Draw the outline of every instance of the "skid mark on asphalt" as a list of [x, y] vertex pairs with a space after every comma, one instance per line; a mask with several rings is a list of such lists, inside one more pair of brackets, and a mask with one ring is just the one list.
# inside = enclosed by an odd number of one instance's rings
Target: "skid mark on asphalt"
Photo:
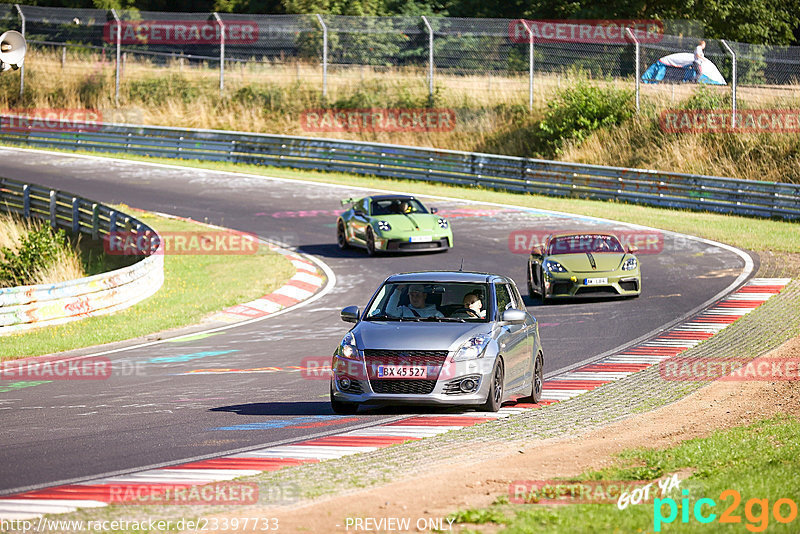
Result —
[[[140, 486], [150, 486], [154, 492], [163, 491], [156, 484], [197, 486], [294, 466], [307, 462], [317, 462], [375, 450], [407, 441], [417, 440], [527, 411], [568, 399], [645, 369], [701, 343], [759, 306], [778, 293], [789, 283], [790, 279], [760, 279], [752, 279], [748, 284], [695, 316], [648, 341], [546, 380], [543, 389], [543, 400], [538, 404], [512, 404], [504, 406], [497, 413], [477, 412], [422, 414], [372, 427], [358, 429], [320, 438], [233, 454], [217, 458], [85, 482], [79, 485], [68, 485], [27, 492], [0, 498], [0, 519], [33, 519], [48, 513], [66, 513], [85, 507], [103, 507], [109, 504], [107, 487], [123, 484], [135, 491]], [[312, 416], [275, 421], [221, 427], [216, 430], [265, 430], [280, 425], [321, 425], [347, 423], [347, 418], [336, 416]]]

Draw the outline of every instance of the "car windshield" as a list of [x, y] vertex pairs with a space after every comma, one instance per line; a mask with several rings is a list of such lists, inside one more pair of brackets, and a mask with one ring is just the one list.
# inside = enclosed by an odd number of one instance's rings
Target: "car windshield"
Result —
[[486, 316], [491, 317], [491, 313], [486, 313], [489, 305], [487, 300], [488, 286], [484, 283], [438, 282], [415, 282], [413, 283], [387, 283], [382, 286], [364, 315], [364, 320], [401, 321], [462, 322], [487, 322]]
[[616, 253], [620, 253], [624, 252], [622, 246], [616, 237], [612, 235], [596, 234], [586, 234], [584, 235], [574, 235], [557, 237], [552, 240], [549, 245], [548, 250], [548, 255], [583, 253], [602, 253], [607, 252]]
[[397, 198], [391, 199], [372, 200], [372, 216], [400, 214], [428, 213], [428, 211], [418, 200], [411, 198]]

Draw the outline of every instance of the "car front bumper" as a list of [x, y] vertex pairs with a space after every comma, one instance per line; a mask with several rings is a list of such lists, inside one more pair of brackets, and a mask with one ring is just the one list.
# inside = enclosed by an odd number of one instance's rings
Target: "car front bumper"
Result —
[[376, 249], [391, 252], [408, 252], [410, 253], [424, 251], [441, 251], [448, 250], [452, 245], [452, 238], [447, 236], [432, 238], [432, 241], [412, 242], [408, 239], [376, 239]]
[[[633, 296], [641, 294], [641, 276], [638, 271], [622, 272], [617, 271], [609, 273], [546, 273], [544, 277], [544, 289], [546, 297], [591, 297], [614, 296]], [[597, 284], [586, 284], [587, 278], [607, 278], [607, 283]]]
[[[333, 373], [333, 395], [337, 400], [365, 404], [406, 404], [429, 405], [480, 405], [485, 403], [490, 389], [494, 359], [486, 357], [456, 364], [448, 360], [441, 368], [435, 380], [377, 379], [374, 372], [368, 374], [366, 362], [348, 360], [335, 355], [332, 365]], [[460, 386], [466, 380], [474, 380], [477, 384], [475, 388], [466, 392], [461, 391]], [[349, 378], [350, 386], [344, 389], [342, 378]], [[404, 391], [425, 390], [430, 387], [430, 393], [408, 392]], [[425, 385], [420, 382], [430, 382]], [[391, 390], [398, 392], [385, 392]]]

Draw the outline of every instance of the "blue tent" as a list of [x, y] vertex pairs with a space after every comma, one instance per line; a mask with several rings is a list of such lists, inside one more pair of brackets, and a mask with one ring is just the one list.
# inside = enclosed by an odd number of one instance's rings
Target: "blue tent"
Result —
[[[695, 81], [695, 71], [693, 65], [694, 57], [692, 53], [675, 53], [661, 58], [650, 66], [642, 76], [642, 80], [646, 83], [657, 83], [662, 81], [685, 82]], [[701, 73], [696, 82], [715, 85], [726, 85], [726, 81], [717, 68], [709, 59], [703, 58], [701, 65]]]

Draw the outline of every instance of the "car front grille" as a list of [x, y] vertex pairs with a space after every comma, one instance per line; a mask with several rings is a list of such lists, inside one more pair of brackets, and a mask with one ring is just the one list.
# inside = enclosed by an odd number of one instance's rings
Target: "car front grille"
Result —
[[617, 291], [613, 287], [609, 286], [583, 286], [578, 288], [575, 294], [609, 294], [616, 295]]
[[551, 288], [552, 286], [551, 294], [555, 295], [558, 294], [569, 294], [573, 284], [570, 282], [564, 282], [558, 281], [560, 282], [553, 282]]
[[437, 380], [414, 379], [402, 380], [391, 380], [371, 380], [370, 382], [374, 392], [380, 394], [417, 394], [421, 395], [430, 394], [433, 390]]
[[[440, 371], [448, 356], [448, 351], [413, 350], [407, 351], [367, 349], [364, 353], [370, 385], [375, 393], [392, 394], [430, 394], [433, 390]], [[428, 379], [381, 379], [377, 378], [378, 365], [426, 366]]]
[[[363, 394], [363, 388], [360, 382], [353, 378], [349, 377], [351, 380], [349, 387], [347, 388], [342, 387], [341, 381], [337, 383], [340, 391], [347, 393], [356, 394]], [[339, 381], [340, 379], [343, 377], [339, 377]]]

